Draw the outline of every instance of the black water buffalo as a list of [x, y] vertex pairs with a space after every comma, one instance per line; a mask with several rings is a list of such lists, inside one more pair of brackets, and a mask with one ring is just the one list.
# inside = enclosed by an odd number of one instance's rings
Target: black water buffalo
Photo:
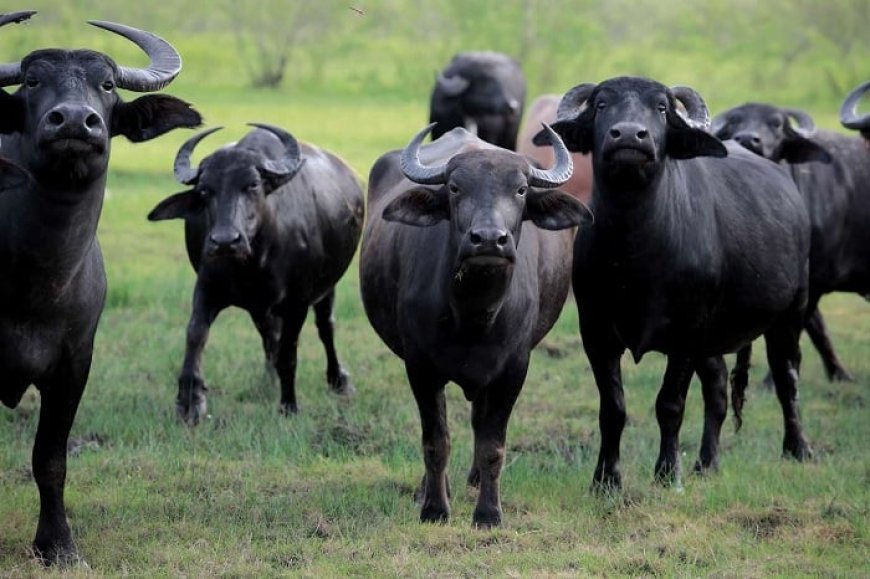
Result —
[[371, 169], [368, 196], [369, 216], [363, 238], [360, 262], [361, 293], [368, 319], [389, 348], [404, 361], [409, 381], [420, 412], [425, 473], [421, 489], [423, 521], [447, 520], [449, 511], [446, 469], [450, 451], [444, 390], [448, 380], [458, 384], [471, 404], [475, 445], [469, 484], [481, 486], [472, 521], [482, 527], [500, 524], [499, 482], [508, 420], [526, 376], [531, 350], [553, 325], [561, 310], [569, 287], [572, 228], [586, 219], [589, 210], [569, 195], [551, 188], [565, 182], [571, 175], [570, 156], [557, 136], [551, 131], [557, 162], [551, 170], [534, 169], [523, 156], [492, 146], [459, 127], [423, 148], [419, 147], [432, 125], [417, 134], [404, 151], [393, 151], [382, 156]]
[[180, 418], [194, 425], [206, 414], [206, 389], [201, 370], [201, 359], [211, 325], [219, 313], [228, 306], [238, 306], [249, 313], [262, 338], [268, 367], [276, 371], [281, 383], [281, 411], [296, 414], [295, 378], [298, 337], [310, 306], [314, 309], [318, 331], [327, 354], [327, 382], [336, 394], [351, 394], [354, 388], [337, 358], [333, 341], [333, 320], [334, 288], [351, 261], [360, 236], [364, 211], [362, 189], [353, 171], [338, 157], [313, 145], [299, 143], [286, 131], [269, 125], [253, 125], [258, 127], [233, 146], [221, 148], [204, 159], [198, 167], [191, 167], [190, 156], [198, 141], [218, 129], [201, 132], [180, 147], [175, 163], [175, 177], [192, 189], [170, 196], [155, 207], [147, 217], [153, 221], [184, 217], [187, 252], [197, 276], [184, 360], [178, 380], [177, 413]]
[[432, 138], [436, 139], [455, 127], [464, 127], [483, 140], [507, 149], [515, 150], [526, 93], [526, 81], [518, 62], [509, 56], [494, 52], [464, 52], [456, 55], [442, 72], [437, 75], [430, 102], [430, 123], [437, 123], [432, 132]]
[[860, 100], [870, 89], [870, 80], [855, 88], [845, 99], [840, 111], [840, 120], [842, 125], [849, 129], [859, 131], [862, 137], [870, 144], [870, 114], [866, 114], [859, 116], [857, 112], [857, 107]]
[[[862, 138], [847, 136], [830, 131], [815, 131], [812, 119], [803, 111], [758, 103], [748, 103], [723, 112], [715, 118], [712, 130], [719, 139], [733, 139], [752, 152], [787, 167], [803, 197], [809, 213], [811, 230], [809, 292], [805, 328], [822, 359], [828, 378], [833, 381], [853, 379], [838, 358], [829, 339], [818, 304], [823, 295], [836, 291], [849, 291], [864, 295], [870, 294], [870, 155]], [[749, 356], [747, 352], [739, 356], [734, 372], [736, 397], [745, 387]]]
[[[33, 546], [35, 553], [47, 563], [75, 561], [78, 557], [66, 518], [63, 496], [66, 471], [67, 440], [90, 369], [95, 331], [104, 304], [106, 280], [101, 252], [95, 235], [103, 201], [111, 138], [120, 134], [135, 142], [148, 140], [174, 128], [200, 125], [201, 116], [180, 100], [164, 95], [147, 95], [125, 104], [116, 91], [120, 88], [146, 93], [166, 86], [181, 71], [181, 58], [167, 42], [147, 32], [113, 23], [90, 22], [96, 26], [124, 36], [142, 48], [152, 60], [147, 70], [119, 66], [105, 54], [88, 50], [45, 49], [32, 52], [20, 62], [0, 65], [0, 86], [22, 84], [12, 95], [0, 89], [0, 156], [4, 163], [0, 180], [0, 401], [14, 408], [30, 384], [34, 384], [41, 393], [40, 418], [33, 451], [33, 473], [40, 492], [40, 517]], [[29, 17], [32, 12], [0, 16], [0, 25]]]
[[[620, 487], [619, 444], [626, 417], [619, 359], [627, 348], [638, 362], [647, 351], [663, 352], [669, 361], [655, 407], [662, 438], [654, 473], [657, 481], [680, 484], [679, 434], [688, 386], [694, 371], [701, 379], [705, 404], [705, 428], [696, 470], [716, 469], [718, 461], [718, 435], [726, 413], [727, 373], [722, 354], [737, 350], [762, 333], [766, 336], [769, 360], [785, 419], [784, 453], [802, 460], [812, 453], [800, 425], [798, 406], [798, 340], [806, 301], [809, 236], [807, 212], [793, 182], [782, 168], [735, 145], [727, 147], [705, 130], [710, 122], [704, 100], [689, 87], [669, 88], [648, 78], [618, 77], [596, 85], [583, 83], [565, 94], [555, 126], [570, 150], [592, 153], [594, 183], [591, 208], [596, 217], [595, 225], [581, 230], [575, 240], [573, 286], [579, 310], [582, 339], [600, 394], [601, 447], [593, 482], [594, 487]], [[678, 114], [678, 100], [685, 107], [686, 115]]]

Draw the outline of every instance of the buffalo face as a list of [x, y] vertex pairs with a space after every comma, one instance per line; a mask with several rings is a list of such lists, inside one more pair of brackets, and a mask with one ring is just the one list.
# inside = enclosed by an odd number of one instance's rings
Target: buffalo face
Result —
[[[642, 187], [653, 179], [666, 158], [685, 159], [700, 156], [725, 156], [727, 151], [720, 141], [706, 132], [709, 119], [705, 103], [695, 91], [687, 87], [669, 88], [659, 83], [644, 78], [620, 77], [596, 85], [588, 84], [578, 85], [563, 96], [553, 129], [563, 137], [568, 148], [582, 153], [592, 152], [596, 178], [618, 182], [629, 187]], [[535, 144], [542, 144], [542, 132], [534, 138]]]
[[198, 167], [191, 167], [190, 157], [198, 142], [220, 128], [210, 129], [196, 135], [183, 144], [175, 159], [175, 178], [184, 184], [193, 186], [192, 190], [176, 194], [160, 202], [147, 217], [152, 221], [190, 217], [204, 212], [208, 230], [203, 241], [203, 254], [209, 258], [228, 258], [244, 261], [250, 257], [259, 232], [271, 214], [267, 207], [267, 197], [291, 180], [304, 164], [298, 144], [290, 134], [277, 127], [266, 125], [254, 125], [272, 134], [283, 146], [283, 156], [276, 159], [269, 158], [260, 152], [240, 146], [232, 146], [221, 149], [206, 157]]
[[[824, 149], [809, 138], [814, 130], [814, 125], [809, 115], [799, 110], [782, 108], [760, 103], [748, 103], [724, 112], [715, 118], [712, 130], [717, 137], [723, 140], [732, 139], [745, 148], [756, 154], [776, 162], [801, 163], [811, 161], [830, 162], [831, 157]], [[792, 123], [796, 121], [797, 127]]]

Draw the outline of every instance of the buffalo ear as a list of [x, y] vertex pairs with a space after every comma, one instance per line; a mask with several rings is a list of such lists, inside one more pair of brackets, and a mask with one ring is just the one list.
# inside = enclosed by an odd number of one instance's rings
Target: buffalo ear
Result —
[[826, 149], [814, 141], [796, 133], [783, 141], [782, 154], [782, 158], [791, 164], [797, 164], [814, 161], [825, 163], [831, 163], [833, 159]]
[[24, 119], [25, 113], [23, 104], [21, 100], [1, 89], [0, 90], [0, 134], [6, 134], [23, 131], [24, 125]]
[[132, 142], [140, 142], [149, 140], [161, 135], [173, 129], [182, 127], [191, 128], [201, 126], [203, 118], [190, 104], [171, 96], [162, 94], [148, 94], [128, 103], [120, 102], [116, 105], [113, 112], [111, 132], [112, 136], [122, 135]]
[[181, 218], [185, 218], [199, 211], [202, 207], [202, 203], [198, 194], [194, 190], [190, 190], [171, 195], [160, 202], [151, 211], [147, 217], [149, 221], [157, 221]]
[[[586, 108], [576, 119], [554, 122], [551, 127], [562, 139], [569, 151], [578, 152], [585, 154], [591, 152], [594, 144], [592, 128], [593, 116], [590, 108]], [[532, 140], [533, 144], [540, 146], [551, 146], [546, 131], [543, 129], [535, 134]]]
[[398, 222], [414, 226], [426, 227], [434, 225], [443, 220], [449, 220], [449, 206], [448, 197], [444, 188], [433, 189], [425, 187], [416, 187], [403, 193], [389, 203], [384, 209], [382, 214], [383, 220]]
[[685, 128], [679, 128], [669, 127], [667, 138], [667, 156], [676, 159], [689, 159], [697, 157], [726, 157], [728, 153], [726, 147], [718, 138], [703, 130], [686, 126]]
[[15, 163], [6, 159], [0, 158], [0, 193], [6, 190], [17, 189], [25, 186], [34, 180], [31, 174], [27, 170]]
[[588, 207], [568, 193], [553, 189], [554, 190], [533, 190], [529, 192], [525, 205], [524, 220], [530, 220], [540, 228], [548, 230], [559, 230], [594, 222], [594, 217]]

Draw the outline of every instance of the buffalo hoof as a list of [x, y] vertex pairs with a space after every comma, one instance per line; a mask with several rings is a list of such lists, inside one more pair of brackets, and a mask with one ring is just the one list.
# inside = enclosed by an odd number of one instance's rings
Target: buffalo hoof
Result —
[[87, 563], [78, 553], [72, 540], [68, 539], [56, 542], [45, 540], [36, 539], [32, 546], [34, 556], [43, 566], [57, 566], [62, 568], [75, 567], [89, 568]]
[[207, 402], [205, 392], [207, 388], [201, 379], [195, 378], [179, 378], [179, 392], [175, 404], [176, 416], [182, 421], [190, 426], [195, 426], [207, 415]]
[[695, 463], [693, 467], [693, 474], [700, 476], [704, 476], [718, 473], [719, 467], [718, 460], [707, 461], [703, 461], [699, 458]]
[[679, 467], [676, 468], [665, 467], [661, 468], [657, 468], [654, 477], [654, 481], [661, 486], [678, 490], [682, 489], [681, 475]]
[[500, 526], [502, 522], [501, 511], [497, 509], [490, 509], [476, 508], [473, 514], [473, 526], [479, 529], [485, 530]]
[[622, 488], [621, 474], [618, 470], [614, 469], [607, 472], [602, 472], [596, 471], [590, 489], [593, 493], [600, 494], [608, 494], [620, 491]]
[[791, 458], [801, 462], [812, 460], [813, 452], [807, 440], [802, 436], [787, 437], [784, 441], [783, 446], [783, 456], [786, 458]]
[[449, 519], [450, 514], [448, 507], [439, 505], [424, 505], [420, 514], [420, 521], [424, 523], [446, 523]]
[[290, 416], [298, 414], [299, 411], [297, 403], [295, 402], [281, 402], [279, 409], [280, 414], [284, 416]]
[[337, 376], [331, 379], [328, 378], [329, 386], [332, 393], [341, 396], [350, 396], [355, 394], [356, 390], [353, 384], [351, 383], [349, 374], [342, 368], [340, 368]]
[[853, 376], [844, 368], [840, 366], [838, 366], [827, 372], [829, 381], [834, 382], [854, 382], [855, 380]]

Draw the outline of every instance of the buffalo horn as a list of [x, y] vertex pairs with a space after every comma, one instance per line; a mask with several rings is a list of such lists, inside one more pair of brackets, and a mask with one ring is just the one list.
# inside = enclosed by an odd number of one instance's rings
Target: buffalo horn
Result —
[[445, 95], [449, 97], [455, 97], [461, 94], [469, 87], [470, 83], [468, 80], [458, 74], [453, 76], [448, 77], [439, 72], [436, 81], [438, 86]]
[[180, 55], [168, 42], [152, 33], [116, 23], [101, 21], [87, 21], [92, 25], [110, 31], [126, 38], [141, 48], [148, 56], [151, 62], [147, 69], [119, 66], [119, 72], [116, 81], [118, 87], [136, 92], [147, 92], [160, 90], [171, 82], [182, 69], [182, 61]]
[[799, 134], [805, 137], [811, 136], [815, 131], [815, 123], [809, 114], [799, 109], [785, 108], [782, 111], [791, 118], [797, 121], [797, 127], [793, 127]]
[[708, 131], [710, 130], [710, 117], [708, 108], [705, 102], [698, 92], [691, 88], [686, 86], [676, 86], [671, 88], [674, 97], [682, 103], [686, 110], [686, 115], [685, 120], [691, 127]]
[[402, 152], [400, 159], [400, 166], [403, 173], [408, 179], [416, 183], [426, 185], [445, 184], [447, 174], [447, 163], [438, 166], [425, 166], [421, 164], [419, 157], [419, 148], [422, 142], [434, 127], [438, 123], [432, 123], [417, 133], [414, 137]]
[[844, 102], [840, 110], [840, 120], [842, 125], [847, 128], [855, 130], [865, 130], [870, 129], [870, 114], [866, 114], [859, 118], [857, 114], [857, 106], [862, 97], [870, 88], [870, 80], [858, 86], [850, 93]]
[[269, 173], [278, 176], [290, 178], [298, 172], [304, 163], [298, 142], [290, 133], [274, 125], [255, 123], [248, 123], [249, 125], [270, 132], [280, 139], [285, 148], [283, 156], [279, 159], [267, 159], [263, 161], [262, 168]]
[[177, 181], [188, 186], [197, 180], [199, 172], [198, 167], [192, 167], [190, 159], [193, 151], [199, 142], [209, 135], [223, 128], [221, 127], [215, 127], [199, 133], [187, 140], [178, 151], [174, 164], [174, 175]]
[[542, 123], [544, 130], [548, 136], [554, 150], [555, 163], [551, 169], [543, 170], [530, 166], [530, 171], [528, 181], [530, 186], [546, 188], [557, 187], [568, 181], [572, 175], [573, 171], [573, 162], [570, 154], [559, 135], [546, 123]]
[[[17, 62], [0, 64], [0, 87], [20, 84], [22, 80], [21, 73], [20, 61]], [[0, 27], [4, 26], [11, 23], [20, 23], [29, 19], [32, 15], [36, 14], [36, 11], [20, 11], [0, 15]]]
[[596, 86], [594, 83], [583, 83], [572, 88], [564, 94], [557, 108], [556, 121], [570, 121], [576, 119], [585, 107], [586, 101]]

